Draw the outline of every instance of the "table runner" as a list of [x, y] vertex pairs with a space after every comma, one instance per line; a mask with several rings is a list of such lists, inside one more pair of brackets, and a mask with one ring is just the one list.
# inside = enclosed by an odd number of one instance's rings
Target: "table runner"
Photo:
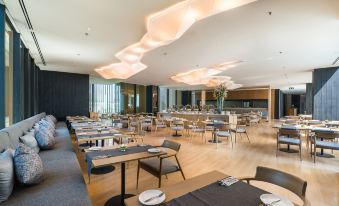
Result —
[[85, 159], [87, 162], [87, 168], [88, 176], [90, 177], [92, 166], [92, 161], [93, 159], [97, 159], [113, 157], [131, 154], [137, 153], [146, 152], [151, 148], [154, 148], [154, 146], [148, 145], [144, 146], [136, 146], [128, 147], [126, 151], [120, 151], [120, 149], [119, 148], [115, 149], [111, 149], [98, 151], [94, 151], [86, 153]]
[[186, 194], [180, 197], [174, 199], [166, 203], [162, 204], [162, 206], [186, 206], [190, 205], [195, 206], [252, 206], [257, 206], [261, 204], [260, 195], [269, 193], [265, 191], [251, 185], [245, 183], [240, 181], [228, 187], [224, 186], [221, 186], [216, 182], [194, 191]]
[[77, 138], [79, 139], [84, 138], [90, 138], [99, 137], [110, 136], [114, 136], [118, 134], [121, 134], [117, 131], [108, 131], [110, 132], [104, 131], [106, 132], [97, 133], [99, 132], [90, 132], [87, 134], [77, 134]]

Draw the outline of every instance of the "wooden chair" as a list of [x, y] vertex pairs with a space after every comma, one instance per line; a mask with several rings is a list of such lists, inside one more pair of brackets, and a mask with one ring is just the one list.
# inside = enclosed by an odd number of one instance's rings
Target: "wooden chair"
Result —
[[247, 138], [249, 143], [250, 143], [250, 140], [247, 132], [246, 125], [246, 121], [241, 121], [234, 127], [236, 128], [233, 128], [232, 127], [231, 132], [235, 133], [234, 139], [235, 137], [235, 144], [237, 140], [237, 134], [240, 134], [240, 137], [242, 137], [242, 134], [245, 134]]
[[246, 181], [249, 185], [251, 181], [260, 181], [270, 183], [284, 188], [292, 192], [298, 196], [304, 203], [304, 205], [308, 204], [306, 200], [306, 194], [307, 182], [291, 174], [281, 171], [265, 167], [258, 166], [256, 169], [256, 173], [254, 177], [252, 178], [243, 178], [240, 180]]
[[166, 123], [162, 120], [164, 119], [155, 119], [155, 127], [154, 131], [157, 132], [158, 128], [162, 128], [166, 129], [167, 127]]
[[311, 157], [313, 153], [314, 160], [313, 158], [315, 164], [316, 160], [316, 150], [317, 148], [322, 149], [331, 149], [333, 153], [333, 150], [339, 150], [339, 143], [334, 141], [335, 140], [338, 138], [339, 138], [339, 134], [331, 131], [316, 131], [315, 130], [314, 135], [311, 136]]
[[193, 123], [193, 127], [192, 129], [190, 141], [192, 142], [193, 138], [193, 136], [197, 134], [201, 134], [202, 139], [204, 139], [205, 140], [205, 144], [206, 142], [206, 130], [203, 124], [203, 123], [198, 120], [194, 122]]
[[173, 136], [181, 136], [177, 133], [180, 131], [183, 131], [184, 129], [184, 122], [180, 119], [175, 119], [174, 121], [173, 119], [173, 123], [172, 121], [170, 128], [171, 126], [171, 130], [175, 131], [175, 135]]
[[97, 120], [99, 119], [99, 114], [96, 112], [90, 112], [90, 119]]
[[299, 147], [300, 161], [302, 161], [302, 152], [301, 148], [302, 144], [300, 132], [299, 130], [294, 129], [280, 128], [277, 134], [277, 145], [276, 156], [278, 156], [278, 153], [280, 149], [280, 145], [283, 144], [287, 145], [289, 147], [292, 145], [298, 146]]
[[218, 129], [217, 130], [215, 133], [216, 139], [216, 146], [218, 149], [218, 141], [220, 137], [223, 138], [225, 138], [231, 141], [231, 145], [233, 150], [233, 146], [232, 135], [230, 125], [224, 125], [222, 126]]
[[[138, 188], [140, 169], [141, 168], [153, 175], [159, 179], [158, 186], [160, 189], [161, 185], [162, 175], [166, 175], [172, 173], [180, 171], [183, 178], [185, 181], [185, 177], [179, 162], [176, 154], [180, 151], [181, 144], [171, 141], [165, 140], [161, 146], [162, 147], [171, 149], [175, 151], [176, 151], [176, 153], [172, 155], [166, 155], [159, 157], [150, 158], [138, 161], [137, 178], [137, 185], [136, 187]], [[169, 160], [169, 158], [174, 156], [175, 157], [175, 161], [171, 160]]]

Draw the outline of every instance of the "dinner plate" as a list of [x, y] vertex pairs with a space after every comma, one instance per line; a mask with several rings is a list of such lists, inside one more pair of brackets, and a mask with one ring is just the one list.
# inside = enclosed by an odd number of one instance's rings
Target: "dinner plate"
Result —
[[[286, 198], [284, 197], [272, 194], [262, 194], [260, 197], [261, 201], [266, 205], [279, 206], [294, 206], [294, 204]], [[279, 200], [281, 201], [278, 201]]]
[[159, 153], [161, 150], [158, 148], [151, 148], [147, 150], [149, 151], [147, 152], [154, 153]]
[[[156, 205], [160, 204], [164, 202], [166, 198], [166, 196], [164, 193], [162, 196], [158, 197], [162, 192], [163, 191], [157, 190], [151, 189], [153, 190], [147, 190], [143, 192], [139, 195], [139, 202], [143, 205]], [[150, 201], [146, 202], [145, 201], [153, 197], [157, 197]]]
[[93, 151], [97, 151], [101, 149], [101, 147], [91, 147], [87, 150]]

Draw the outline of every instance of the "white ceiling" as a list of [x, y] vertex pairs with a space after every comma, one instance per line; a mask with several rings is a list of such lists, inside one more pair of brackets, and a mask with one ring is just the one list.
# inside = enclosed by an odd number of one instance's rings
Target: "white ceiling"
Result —
[[[221, 75], [228, 75], [237, 83], [249, 86], [271, 85], [276, 88], [285, 86], [311, 82], [311, 69], [331, 66], [332, 62], [339, 56], [339, 0], [258, 0], [258, 1], [208, 18], [196, 23], [178, 40], [169, 45], [154, 50], [146, 54], [142, 61], [148, 65], [147, 69], [129, 78], [126, 82], [148, 85], [152, 84], [157, 85], [181, 87], [186, 86], [175, 83], [170, 77], [180, 72], [184, 72], [199, 67], [205, 67], [228, 61], [241, 60], [245, 62], [238, 66], [225, 71]], [[39, 56], [26, 24], [18, 1], [4, 0], [6, 5], [17, 26], [41, 69], [97, 75], [93, 68], [111, 63], [116, 53], [127, 46], [139, 41], [145, 32], [145, 18], [152, 13], [162, 10], [180, 1], [178, 0], [101, 0], [100, 3], [88, 0], [26, 0], [25, 3], [47, 65], [41, 65]], [[83, 34], [88, 31], [88, 36]], [[267, 14], [272, 11], [272, 15]]]

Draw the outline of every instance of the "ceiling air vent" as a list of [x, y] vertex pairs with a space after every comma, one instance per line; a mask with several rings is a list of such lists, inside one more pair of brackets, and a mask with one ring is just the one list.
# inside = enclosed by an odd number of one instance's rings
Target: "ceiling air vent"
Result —
[[26, 22], [30, 31], [35, 44], [39, 53], [39, 55], [44, 66], [45, 64], [46, 66], [46, 62], [45, 61], [41, 50], [37, 39], [32, 25], [27, 11], [24, 3], [24, 0], [19, 0], [19, 1], [21, 8], [26, 20]]
[[337, 63], [339, 60], [339, 55], [332, 64], [333, 65], [337, 64]]

